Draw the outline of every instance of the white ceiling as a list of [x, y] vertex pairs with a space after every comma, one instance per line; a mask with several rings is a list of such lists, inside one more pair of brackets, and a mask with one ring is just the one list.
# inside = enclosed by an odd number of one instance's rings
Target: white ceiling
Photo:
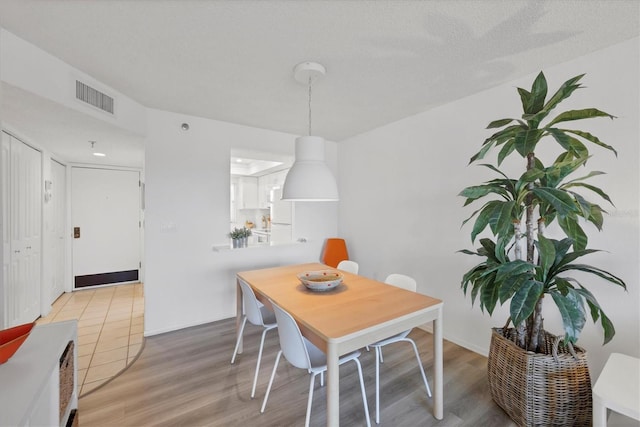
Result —
[[[640, 2], [636, 0], [445, 0], [403, 1], [183, 0], [179, 1], [145, 0], [0, 0], [0, 26], [52, 54], [146, 106], [186, 114], [298, 134], [307, 134], [307, 89], [292, 78], [292, 67], [307, 60], [322, 62], [328, 74], [313, 87], [313, 133], [337, 141], [469, 95], [559, 63], [637, 36], [640, 32]], [[32, 115], [50, 115], [56, 120], [45, 120], [43, 124], [31, 124], [33, 134], [46, 137], [51, 144], [74, 141], [74, 146], [87, 145], [87, 140], [101, 140], [111, 131], [113, 141], [125, 140], [121, 147], [140, 152], [142, 140], [89, 118], [79, 124], [79, 117], [71, 117], [79, 129], [74, 131], [60, 124], [71, 111], [55, 111], [54, 104], [42, 109], [36, 98], [3, 88], [3, 120], [10, 124], [15, 120], [27, 120]], [[98, 136], [88, 136], [94, 129]]]

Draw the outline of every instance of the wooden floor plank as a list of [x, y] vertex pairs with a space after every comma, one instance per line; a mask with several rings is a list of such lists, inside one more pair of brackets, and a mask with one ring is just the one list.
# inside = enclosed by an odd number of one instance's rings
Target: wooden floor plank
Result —
[[[260, 414], [260, 408], [279, 345], [276, 331], [270, 331], [267, 336], [255, 400], [250, 395], [261, 330], [248, 325], [245, 331], [245, 349], [232, 366], [230, 360], [235, 343], [235, 318], [221, 321], [147, 338], [139, 359], [125, 372], [103, 387], [81, 398], [79, 404], [79, 420], [82, 427], [115, 425], [122, 426], [285, 426], [303, 425], [308, 394], [309, 375], [284, 361], [280, 363], [265, 414]], [[381, 368], [381, 426], [514, 426], [510, 419], [490, 398], [486, 378], [486, 358], [446, 341], [444, 347], [444, 420], [438, 421], [432, 417], [433, 402], [427, 395], [410, 345], [400, 343], [384, 348], [384, 363]], [[353, 362], [340, 367], [341, 424], [347, 426], [365, 425], [357, 371]], [[375, 396], [375, 353], [363, 351], [361, 358], [369, 406], [374, 426]], [[416, 328], [411, 335], [417, 342], [428, 378], [433, 379], [433, 358], [430, 334]], [[318, 380], [314, 393], [311, 420], [311, 426], [326, 426], [326, 395]]]

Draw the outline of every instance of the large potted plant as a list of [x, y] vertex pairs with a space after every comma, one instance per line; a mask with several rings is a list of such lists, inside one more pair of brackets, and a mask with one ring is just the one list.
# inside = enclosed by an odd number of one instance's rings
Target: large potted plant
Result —
[[[542, 71], [534, 81], [530, 91], [518, 87], [523, 112], [520, 118], [506, 118], [491, 122], [487, 129], [499, 129], [485, 140], [480, 151], [471, 158], [470, 163], [479, 162], [490, 152], [499, 149], [494, 164], [480, 164], [497, 175], [495, 179], [466, 188], [459, 194], [466, 198], [465, 206], [480, 200], [485, 202], [463, 224], [473, 220], [472, 243], [481, 235], [479, 249], [460, 252], [480, 257], [482, 261], [464, 274], [461, 285], [465, 295], [470, 294], [472, 303], [479, 301], [480, 308], [491, 315], [497, 305], [509, 302], [510, 316], [504, 328], [493, 328], [488, 365], [489, 385], [493, 399], [520, 425], [591, 425], [591, 388], [585, 351], [575, 344], [585, 324], [587, 307], [594, 322], [602, 324], [605, 345], [613, 338], [616, 330], [596, 299], [583, 282], [592, 277], [626, 289], [623, 280], [604, 270], [578, 260], [598, 250], [588, 248], [588, 237], [583, 227], [588, 226], [602, 230], [604, 209], [598, 204], [587, 200], [587, 194], [612, 203], [608, 194], [587, 181], [604, 172], [594, 171], [574, 177], [591, 156], [588, 146], [596, 146], [617, 154], [614, 149], [589, 132], [566, 127], [566, 122], [614, 116], [594, 108], [566, 111], [549, 118], [553, 110], [579, 88], [583, 74], [567, 80], [551, 97], [547, 98], [547, 81]], [[557, 337], [543, 329], [543, 300], [552, 300], [560, 313], [565, 332]], [[525, 166], [519, 176], [512, 178], [499, 169], [507, 159], [521, 158]], [[557, 155], [551, 164], [535, 155], [542, 143], [548, 144], [543, 151]]]

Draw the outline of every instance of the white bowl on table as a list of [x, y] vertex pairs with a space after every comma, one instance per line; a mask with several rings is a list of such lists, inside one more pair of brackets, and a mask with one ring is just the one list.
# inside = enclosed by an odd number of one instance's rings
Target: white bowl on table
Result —
[[308, 271], [300, 273], [297, 276], [301, 283], [305, 285], [309, 290], [321, 292], [331, 290], [335, 288], [342, 283], [343, 277], [342, 273], [334, 270], [321, 270], [317, 271]]

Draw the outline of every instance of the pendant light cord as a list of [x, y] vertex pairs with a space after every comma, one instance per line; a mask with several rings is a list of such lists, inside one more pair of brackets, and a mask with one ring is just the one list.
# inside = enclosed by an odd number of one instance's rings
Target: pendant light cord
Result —
[[311, 131], [312, 127], [311, 126], [312, 122], [311, 105], [312, 85], [312, 80], [311, 76], [309, 76], [308, 83], [309, 92], [308, 101], [308, 135], [311, 136]]

